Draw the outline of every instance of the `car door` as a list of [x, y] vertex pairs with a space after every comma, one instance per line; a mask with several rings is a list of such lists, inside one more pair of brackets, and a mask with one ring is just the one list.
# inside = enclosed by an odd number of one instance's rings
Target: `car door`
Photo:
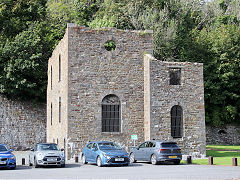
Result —
[[85, 150], [84, 154], [87, 162], [91, 161], [91, 156], [90, 158], [91, 154], [91, 151], [93, 143], [89, 143], [85, 149]]
[[98, 154], [97, 155], [98, 148], [96, 143], [94, 143], [91, 149], [90, 157], [92, 162], [96, 162], [96, 161]]
[[146, 146], [147, 142], [142, 143], [137, 149], [136, 147], [135, 155], [135, 159], [138, 160], [144, 160], [145, 150], [146, 152]]
[[154, 152], [155, 146], [155, 142], [153, 142], [149, 141], [149, 143], [148, 141], [146, 146], [147, 146], [145, 153], [145, 156], [143, 157], [147, 158], [144, 160], [149, 161], [151, 157], [151, 156]]

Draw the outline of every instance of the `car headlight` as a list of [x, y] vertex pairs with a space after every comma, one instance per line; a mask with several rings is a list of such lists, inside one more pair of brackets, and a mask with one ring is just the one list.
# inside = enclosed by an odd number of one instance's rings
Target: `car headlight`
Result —
[[61, 153], [60, 156], [63, 160], [65, 158], [64, 153]]
[[40, 153], [38, 153], [37, 156], [39, 159], [43, 159], [44, 155]]
[[15, 159], [14, 160], [16, 159], [15, 156], [12, 156], [8, 158], [11, 160]]
[[112, 158], [111, 157], [105, 154], [102, 155], [106, 158], [108, 159]]

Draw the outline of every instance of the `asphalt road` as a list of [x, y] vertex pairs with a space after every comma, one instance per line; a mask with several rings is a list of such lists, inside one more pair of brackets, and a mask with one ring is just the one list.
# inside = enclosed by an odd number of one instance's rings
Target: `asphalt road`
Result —
[[240, 179], [240, 167], [226, 166], [193, 165], [153, 165], [146, 163], [138, 163], [125, 167], [97, 167], [96, 165], [86, 164], [88, 165], [74, 164], [67, 164], [65, 168], [49, 167], [51, 168], [37, 168], [26, 166], [19, 166], [14, 170], [8, 170], [0, 169], [0, 179], [127, 179], [131, 180], [150, 179], [190, 179], [188, 180], [197, 179], [219, 179], [217, 180], [226, 179]]

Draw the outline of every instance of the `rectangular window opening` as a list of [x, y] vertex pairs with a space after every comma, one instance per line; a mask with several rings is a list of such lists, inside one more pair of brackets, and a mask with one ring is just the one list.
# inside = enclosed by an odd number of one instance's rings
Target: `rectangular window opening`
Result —
[[61, 97], [59, 97], [59, 123], [61, 123]]
[[59, 54], [59, 83], [61, 80], [61, 54]]
[[171, 85], [180, 85], [181, 83], [181, 69], [179, 68], [172, 68], [169, 70], [170, 84]]

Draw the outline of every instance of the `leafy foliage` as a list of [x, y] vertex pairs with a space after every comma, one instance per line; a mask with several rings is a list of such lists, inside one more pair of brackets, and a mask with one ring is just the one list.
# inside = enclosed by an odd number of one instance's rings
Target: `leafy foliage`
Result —
[[[47, 76], [47, 61], [50, 56], [52, 51], [64, 34], [67, 23], [72, 22], [84, 26], [89, 26], [93, 28], [104, 27], [114, 27], [120, 29], [130, 29], [137, 30], [152, 29], [154, 32], [154, 55], [158, 60], [200, 62], [204, 63], [204, 76], [206, 115], [206, 122], [212, 125], [218, 126], [230, 123], [239, 123], [240, 115], [240, 92], [239, 88], [240, 70], [240, 30], [239, 26], [240, 18], [240, 0], [214, 0], [210, 1], [198, 0], [110, 0], [44, 0], [40, 1], [36, 0], [2, 0], [0, 3], [0, 91], [8, 96], [17, 97], [23, 99], [34, 99], [38, 101], [45, 100], [45, 95]], [[114, 46], [110, 41], [106, 46], [111, 51]]]

